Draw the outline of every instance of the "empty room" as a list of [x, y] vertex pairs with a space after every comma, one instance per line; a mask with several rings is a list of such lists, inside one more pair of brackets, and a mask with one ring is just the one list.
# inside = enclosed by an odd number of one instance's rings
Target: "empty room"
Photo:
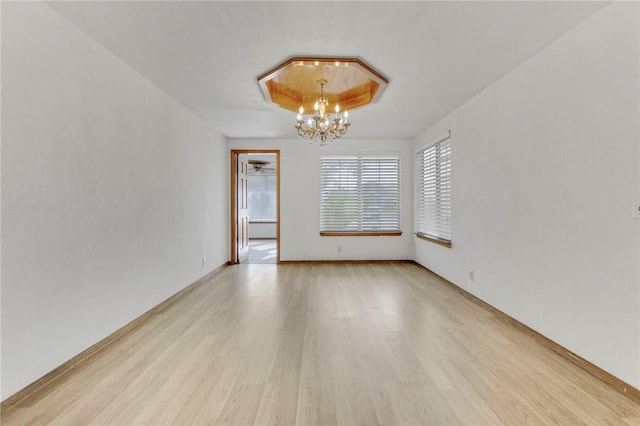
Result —
[[631, 1], [47, 1], [1, 1], [1, 79], [0, 422], [4, 425], [578, 425], [640, 425], [640, 3]]

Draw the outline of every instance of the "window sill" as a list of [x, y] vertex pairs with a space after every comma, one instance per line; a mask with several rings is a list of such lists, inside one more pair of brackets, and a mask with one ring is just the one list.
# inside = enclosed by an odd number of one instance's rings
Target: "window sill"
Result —
[[452, 243], [449, 241], [444, 240], [429, 236], [424, 234], [419, 233], [415, 233], [416, 237], [424, 240], [450, 248], [452, 248]]
[[400, 231], [392, 231], [388, 232], [320, 232], [320, 236], [326, 237], [345, 236], [365, 237], [374, 236], [399, 236], [403, 233]]

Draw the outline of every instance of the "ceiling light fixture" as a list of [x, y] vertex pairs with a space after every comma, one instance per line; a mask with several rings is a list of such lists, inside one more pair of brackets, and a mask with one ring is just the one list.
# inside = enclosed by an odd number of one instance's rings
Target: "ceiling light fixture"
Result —
[[269, 164], [271, 163], [269, 161], [261, 160], [251, 159], [247, 161], [253, 168], [255, 172], [261, 172], [263, 168]]
[[331, 114], [326, 112], [330, 104], [324, 96], [324, 87], [327, 83], [327, 79], [321, 79], [316, 82], [320, 85], [320, 95], [316, 100], [314, 106], [314, 113], [305, 119], [304, 114], [304, 105], [300, 106], [295, 127], [299, 136], [308, 136], [311, 140], [319, 136], [320, 145], [325, 145], [328, 137], [331, 140], [340, 138], [346, 133], [351, 123], [348, 120], [348, 110], [340, 114], [340, 106], [336, 102], [334, 119]]
[[[351, 111], [356, 108], [377, 102], [388, 83], [387, 78], [362, 60], [354, 57], [292, 57], [256, 78], [266, 100], [288, 110], [298, 114], [295, 126], [299, 138], [306, 136], [313, 140], [319, 140], [321, 145], [325, 145], [328, 141], [340, 138], [346, 134], [350, 125], [347, 110]], [[320, 93], [318, 97], [318, 84]]]

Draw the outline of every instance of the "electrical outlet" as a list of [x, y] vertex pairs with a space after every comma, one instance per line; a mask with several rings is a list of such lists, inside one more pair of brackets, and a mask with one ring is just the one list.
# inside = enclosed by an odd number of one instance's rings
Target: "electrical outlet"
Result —
[[475, 278], [475, 270], [474, 272], [473, 270], [469, 272], [469, 280], [473, 282]]
[[342, 247], [341, 246], [337, 246], [337, 250], [339, 254], [342, 250]]
[[202, 257], [202, 266], [205, 266], [207, 258], [206, 257]]

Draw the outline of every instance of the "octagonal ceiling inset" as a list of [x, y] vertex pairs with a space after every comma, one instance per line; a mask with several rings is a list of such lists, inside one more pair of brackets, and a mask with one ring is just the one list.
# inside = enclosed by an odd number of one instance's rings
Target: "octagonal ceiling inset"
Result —
[[349, 110], [377, 101], [388, 83], [388, 79], [375, 69], [358, 58], [335, 58], [293, 57], [269, 70], [257, 78], [266, 100], [274, 103], [286, 109], [297, 113], [301, 105], [307, 113], [313, 111], [315, 102], [320, 94], [319, 80], [326, 80], [324, 87], [324, 95], [331, 106], [339, 104], [342, 111]]

